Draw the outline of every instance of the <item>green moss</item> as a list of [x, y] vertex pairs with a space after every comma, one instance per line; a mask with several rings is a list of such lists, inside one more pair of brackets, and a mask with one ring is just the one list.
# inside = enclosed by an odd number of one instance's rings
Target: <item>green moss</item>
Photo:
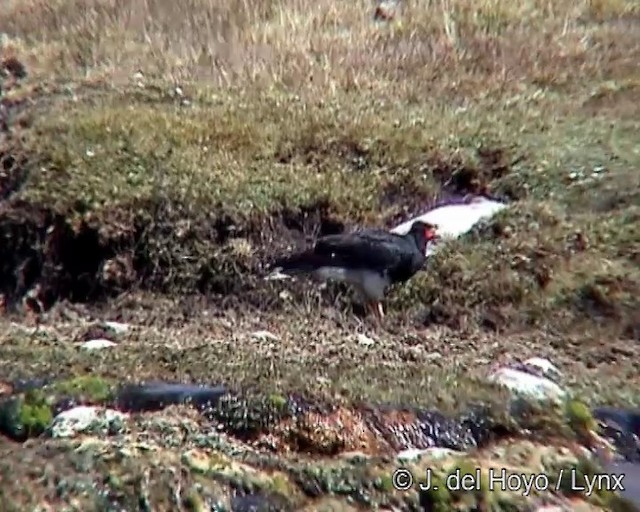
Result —
[[443, 476], [432, 474], [431, 483], [431, 488], [420, 491], [420, 505], [435, 512], [445, 512], [451, 510], [453, 497], [447, 486], [447, 479], [448, 475]]
[[[454, 465], [450, 466], [444, 480], [449, 482], [448, 488], [451, 490], [451, 494], [454, 499], [459, 499], [468, 493], [476, 494], [482, 492], [483, 488], [477, 488], [484, 482], [478, 476], [480, 470], [478, 466], [472, 462], [464, 459], [459, 459]], [[455, 490], [457, 488], [460, 490]]]
[[229, 460], [226, 456], [219, 452], [212, 452], [209, 457], [209, 467], [215, 469], [219, 469], [227, 467], [229, 464]]
[[215, 409], [211, 411], [219, 421], [223, 422], [231, 430], [241, 435], [249, 435], [263, 430], [272, 426], [289, 413], [283, 405], [279, 395], [270, 395], [248, 393], [242, 396], [229, 395], [222, 398]]
[[286, 497], [291, 497], [292, 491], [292, 486], [290, 481], [282, 474], [276, 474], [271, 477], [270, 484], [269, 486], [271, 490], [280, 494]]
[[284, 411], [288, 403], [287, 398], [279, 394], [271, 394], [268, 398], [268, 403], [272, 405], [276, 410], [280, 410]]
[[182, 454], [181, 461], [193, 471], [196, 473], [204, 475], [209, 475], [212, 470], [221, 470], [227, 468], [230, 462], [218, 454], [215, 454], [210, 457], [204, 453], [196, 450], [188, 451]]
[[114, 471], [110, 471], [105, 477], [103, 483], [113, 490], [117, 491], [121, 491], [125, 487], [124, 482], [120, 475]]
[[15, 396], [0, 402], [0, 431], [12, 438], [21, 441], [31, 437], [39, 435], [45, 431], [50, 425], [53, 419], [50, 398], [43, 390], [31, 390], [23, 394]]
[[[118, 97], [98, 107], [79, 105], [68, 107], [61, 123], [56, 125], [46, 120], [37, 124], [41, 144], [34, 143], [34, 148], [47, 163], [48, 170], [59, 177], [54, 188], [47, 188], [35, 173], [25, 194], [32, 198], [64, 205], [79, 199], [93, 210], [153, 197], [160, 186], [169, 199], [204, 205], [224, 201], [236, 212], [248, 207], [258, 211], [267, 211], [283, 201], [293, 206], [329, 196], [336, 199], [335, 204], [361, 208], [367, 206], [370, 186], [345, 170], [318, 174], [313, 167], [302, 162], [310, 153], [333, 154], [339, 159], [340, 143], [333, 150], [322, 136], [339, 127], [331, 119], [331, 111], [317, 110], [312, 118], [304, 115], [290, 98], [264, 98], [255, 105], [245, 107], [229, 104], [195, 108], [189, 117], [165, 104], [124, 104]], [[280, 125], [283, 106], [300, 125]], [[302, 155], [300, 160], [287, 149], [289, 139]], [[297, 165], [278, 165], [274, 159], [293, 159]], [[253, 121], [257, 113], [264, 122], [258, 127]], [[295, 140], [313, 135], [317, 142]], [[355, 134], [344, 133], [346, 146]], [[364, 193], [346, 194], [350, 187]], [[162, 130], [163, 138], [155, 137], [156, 130]]]
[[[489, 487], [487, 473], [477, 462], [464, 458], [460, 458], [446, 469], [442, 479], [449, 496], [452, 501], [468, 507], [486, 507], [498, 502], [500, 498], [499, 494], [495, 490], [492, 492]], [[448, 495], [442, 495], [439, 499], [445, 499]]]
[[49, 427], [53, 419], [51, 407], [46, 395], [41, 391], [31, 391], [26, 393], [20, 409], [19, 417], [19, 421], [26, 430], [29, 437], [41, 434]]
[[103, 403], [113, 398], [114, 392], [114, 387], [112, 383], [101, 377], [89, 375], [85, 376], [80, 376], [58, 382], [52, 385], [52, 391], [62, 395], [88, 400], [94, 403]]
[[394, 487], [392, 478], [386, 471], [384, 474], [377, 476], [373, 482], [375, 487], [383, 492], [388, 493], [393, 491]]
[[584, 402], [574, 399], [567, 402], [566, 407], [566, 412], [567, 420], [571, 428], [578, 434], [584, 434], [590, 431], [596, 431], [597, 427], [597, 423], [593, 416], [589, 407]]
[[355, 468], [349, 465], [343, 466], [341, 460], [327, 464], [306, 464], [292, 469], [290, 473], [293, 481], [305, 492], [315, 489], [327, 494], [349, 496], [362, 503], [368, 502], [371, 490], [374, 486], [374, 481], [378, 482], [378, 487], [387, 485], [387, 483], [372, 477], [372, 473], [366, 468], [359, 467]]

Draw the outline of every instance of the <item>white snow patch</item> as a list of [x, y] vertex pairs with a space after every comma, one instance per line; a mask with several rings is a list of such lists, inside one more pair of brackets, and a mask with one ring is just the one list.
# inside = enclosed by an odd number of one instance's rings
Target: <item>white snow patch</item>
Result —
[[366, 346], [371, 346], [375, 344], [375, 340], [366, 335], [362, 333], [358, 333], [356, 336], [357, 341], [359, 345]]
[[292, 276], [282, 273], [280, 270], [276, 269], [273, 272], [268, 275], [264, 277], [264, 280], [270, 281], [271, 280], [284, 280], [293, 279]]
[[[414, 222], [419, 220], [425, 222], [438, 225], [438, 234], [444, 241], [448, 238], [456, 238], [470, 231], [473, 226], [483, 219], [490, 218], [508, 206], [503, 203], [482, 197], [478, 197], [465, 204], [456, 204], [446, 205], [438, 207], [399, 225], [392, 229], [391, 232], [399, 234], [406, 234], [410, 229]], [[427, 255], [431, 254], [438, 248], [431, 245], [427, 248]]]

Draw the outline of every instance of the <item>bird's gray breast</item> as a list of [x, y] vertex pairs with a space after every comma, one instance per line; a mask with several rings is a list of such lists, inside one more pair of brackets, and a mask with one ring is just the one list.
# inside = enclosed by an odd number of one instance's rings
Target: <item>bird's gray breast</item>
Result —
[[344, 281], [349, 282], [352, 277], [349, 270], [341, 267], [328, 266], [324, 266], [319, 268], [314, 271], [314, 275], [317, 279], [327, 281], [327, 280], [338, 281]]
[[315, 279], [326, 281], [335, 281], [344, 282], [357, 288], [359, 292], [372, 299], [381, 300], [383, 299], [385, 291], [389, 284], [389, 277], [378, 272], [366, 269], [352, 269], [341, 267], [325, 266], [317, 269], [314, 273]]

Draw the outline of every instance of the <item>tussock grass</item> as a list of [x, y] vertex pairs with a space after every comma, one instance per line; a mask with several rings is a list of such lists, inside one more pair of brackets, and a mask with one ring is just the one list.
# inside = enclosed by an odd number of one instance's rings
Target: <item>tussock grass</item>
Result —
[[[398, 293], [391, 305], [426, 305], [426, 321], [495, 328], [552, 325], [565, 328], [614, 320], [623, 332], [635, 332], [630, 314], [637, 305], [637, 257], [638, 121], [629, 113], [638, 108], [640, 11], [633, 1], [526, 2], [449, 0], [405, 2], [392, 22], [376, 23], [368, 2], [272, 2], [192, 0], [179, 6], [162, 0], [127, 2], [119, 0], [30, 1], [5, 3], [0, 14], [4, 34], [2, 53], [26, 62], [30, 75], [4, 92], [17, 121], [3, 151], [19, 159], [26, 178], [9, 197], [13, 204], [39, 205], [62, 213], [74, 226], [99, 225], [104, 260], [120, 254], [144, 277], [151, 266], [167, 290], [173, 285], [167, 274], [189, 274], [180, 283], [202, 289], [213, 274], [239, 286], [213, 285], [215, 291], [248, 291], [242, 284], [272, 253], [295, 240], [290, 228], [312, 235], [322, 231], [327, 215], [344, 223], [391, 225], [433, 201], [453, 179], [460, 192], [489, 190], [496, 196], [521, 202], [509, 213], [447, 249], [427, 273]], [[227, 264], [238, 253], [225, 243], [244, 246], [245, 265]], [[585, 237], [588, 246], [572, 250], [575, 237]], [[140, 246], [157, 248], [155, 255], [141, 252]], [[183, 233], [161, 241], [160, 233]], [[96, 258], [95, 272], [98, 276], [104, 262]], [[184, 242], [190, 232], [199, 242]]]

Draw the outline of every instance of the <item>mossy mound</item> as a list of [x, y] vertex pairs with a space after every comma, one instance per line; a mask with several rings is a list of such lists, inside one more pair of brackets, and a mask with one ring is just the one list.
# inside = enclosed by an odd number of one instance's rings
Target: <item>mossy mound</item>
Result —
[[114, 388], [107, 380], [93, 376], [81, 376], [46, 384], [42, 386], [34, 386], [24, 391], [2, 399], [0, 403], [0, 432], [17, 441], [23, 441], [31, 437], [36, 437], [44, 433], [49, 427], [54, 417], [60, 410], [81, 404], [107, 404], [113, 399]]

